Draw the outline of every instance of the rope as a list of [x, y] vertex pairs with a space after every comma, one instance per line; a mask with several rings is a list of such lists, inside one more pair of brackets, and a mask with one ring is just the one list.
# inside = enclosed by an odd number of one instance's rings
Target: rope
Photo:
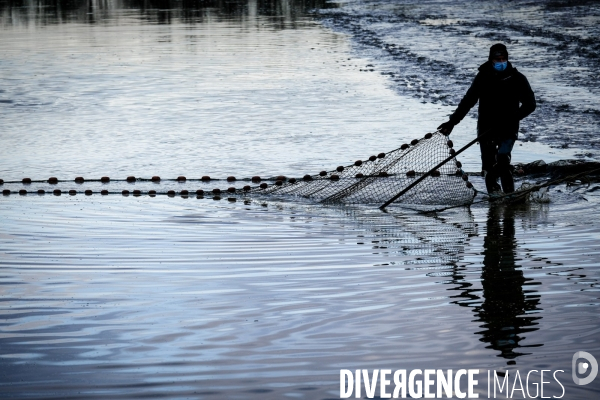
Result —
[[[280, 176], [263, 179], [257, 176], [241, 179], [231, 176], [225, 179], [213, 179], [208, 176], [192, 179], [181, 176], [174, 179], [162, 179], [158, 176], [143, 178], [130, 176], [125, 179], [112, 180], [106, 176], [99, 179], [86, 179], [77, 176], [73, 181], [78, 184], [89, 182], [107, 183], [112, 182], [154, 182], [201, 182], [205, 183], [213, 181], [242, 182], [251, 182], [255, 185], [246, 184], [243, 188], [213, 189], [212, 194], [219, 197], [222, 193], [249, 196], [280, 195], [302, 197], [325, 203], [366, 204], [381, 204], [395, 194], [417, 181], [424, 183], [402, 199], [403, 202], [431, 207], [431, 205], [465, 205], [471, 203], [476, 193], [466, 174], [462, 171], [460, 162], [455, 159], [456, 153], [451, 140], [439, 132], [427, 133], [423, 138], [414, 140], [388, 152], [370, 156], [366, 159], [356, 161], [352, 164], [298, 178], [291, 178]], [[52, 177], [46, 180], [23, 179], [19, 182], [25, 184], [40, 183], [57, 184], [65, 181]], [[145, 194], [158, 195], [156, 191], [151, 190], [145, 191], [133, 190], [133, 196]], [[71, 190], [64, 193], [75, 195], [82, 192]], [[90, 195], [98, 192], [88, 190], [82, 193]], [[63, 193], [59, 188], [52, 192], [58, 195]], [[14, 193], [7, 189], [2, 192], [7, 195]], [[204, 190], [198, 190], [197, 195], [204, 196]], [[181, 195], [188, 196], [190, 192], [182, 190]], [[168, 191], [167, 195], [175, 196], [175, 191]], [[17, 193], [28, 194], [27, 190], [23, 189]], [[129, 195], [129, 190], [124, 190], [120, 194]], [[104, 190], [101, 194], [115, 193]], [[456, 161], [452, 164], [445, 165], [451, 160]], [[19, 183], [18, 180], [5, 183]], [[46, 193], [40, 188], [39, 194]]]

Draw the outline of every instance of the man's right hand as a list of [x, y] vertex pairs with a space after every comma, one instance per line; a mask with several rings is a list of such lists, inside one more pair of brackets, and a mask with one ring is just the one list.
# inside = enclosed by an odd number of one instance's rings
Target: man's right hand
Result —
[[448, 121], [438, 126], [440, 127], [436, 128], [444, 134], [449, 135], [452, 131], [455, 125], [450, 121]]

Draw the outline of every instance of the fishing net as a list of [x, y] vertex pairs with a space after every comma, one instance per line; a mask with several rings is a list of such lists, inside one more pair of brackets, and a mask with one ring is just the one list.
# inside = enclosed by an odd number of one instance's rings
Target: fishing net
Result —
[[392, 203], [401, 203], [419, 208], [435, 205], [466, 205], [472, 203], [476, 193], [466, 174], [462, 170], [460, 162], [456, 159], [452, 141], [440, 132], [426, 134], [424, 138], [415, 140], [387, 153], [381, 153], [347, 166], [340, 166], [330, 171], [323, 171], [314, 175], [306, 175], [300, 179], [278, 176], [274, 184], [262, 183], [258, 186], [249, 190], [250, 194], [288, 195], [309, 198], [325, 203], [366, 204], [376, 204], [380, 206], [397, 196]]
[[[440, 132], [426, 134], [422, 139], [417, 139], [387, 153], [380, 153], [346, 166], [339, 166], [335, 169], [300, 178], [274, 177], [263, 181], [260, 177], [246, 178], [241, 181], [252, 181], [253, 185], [245, 185], [242, 189], [232, 186], [225, 190], [217, 188], [207, 191], [199, 189], [194, 192], [199, 199], [211, 193], [214, 199], [225, 195], [245, 198], [267, 196], [301, 197], [324, 203], [357, 204], [377, 205], [382, 208], [392, 204], [400, 204], [422, 210], [436, 209], [440, 206], [453, 207], [471, 204], [477, 192], [469, 180], [456, 156], [478, 140], [476, 139], [458, 151], [453, 150], [453, 142]], [[119, 193], [129, 196], [131, 186], [133, 196], [147, 195], [154, 196], [161, 194], [172, 196], [179, 194], [186, 197], [193, 193], [184, 188], [183, 184], [201, 182], [203, 186], [211, 184], [214, 179], [204, 175], [201, 179], [186, 179], [183, 175], [176, 179], [146, 178], [130, 176], [123, 180], [106, 178], [94, 179], [75, 178], [74, 182], [79, 185], [85, 183], [89, 188], [83, 193], [90, 195], [97, 193], [104, 195]], [[58, 187], [67, 182], [52, 177], [46, 180], [34, 181], [27, 177], [21, 181], [5, 182], [0, 179], [0, 184], [25, 184], [29, 189], [19, 189], [18, 194], [34, 193], [43, 194], [49, 189], [56, 196], [64, 192]], [[82, 192], [72, 188], [64, 193], [75, 195]], [[14, 192], [7, 188], [2, 191], [5, 196]], [[236, 177], [227, 177], [227, 182], [236, 182]], [[123, 191], [107, 190], [109, 184], [115, 189]], [[102, 191], [91, 190], [94, 185]]]

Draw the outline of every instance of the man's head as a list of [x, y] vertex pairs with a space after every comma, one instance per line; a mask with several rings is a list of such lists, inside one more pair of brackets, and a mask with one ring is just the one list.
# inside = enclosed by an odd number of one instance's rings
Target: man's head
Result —
[[498, 43], [491, 46], [489, 54], [489, 61], [496, 62], [506, 62], [508, 59], [508, 52], [506, 46], [500, 43]]

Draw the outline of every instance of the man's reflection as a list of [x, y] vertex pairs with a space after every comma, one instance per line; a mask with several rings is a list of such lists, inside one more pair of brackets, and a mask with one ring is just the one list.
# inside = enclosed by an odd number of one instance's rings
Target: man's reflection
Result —
[[536, 347], [540, 345], [524, 346], [519, 343], [525, 338], [524, 333], [537, 330], [535, 321], [541, 317], [527, 315], [533, 310], [538, 310], [539, 296], [534, 294], [535, 290], [524, 290], [524, 285], [531, 284], [531, 279], [525, 278], [521, 270], [515, 269], [520, 266], [515, 264], [517, 243], [515, 239], [515, 222], [514, 218], [515, 206], [491, 205], [486, 225], [487, 230], [483, 245], [484, 249], [483, 267], [482, 271], [483, 303], [475, 311], [486, 330], [477, 333], [482, 335], [481, 340], [490, 344], [487, 348], [492, 348], [501, 352], [500, 356], [509, 359], [513, 359], [524, 354], [515, 350], [521, 347]]

